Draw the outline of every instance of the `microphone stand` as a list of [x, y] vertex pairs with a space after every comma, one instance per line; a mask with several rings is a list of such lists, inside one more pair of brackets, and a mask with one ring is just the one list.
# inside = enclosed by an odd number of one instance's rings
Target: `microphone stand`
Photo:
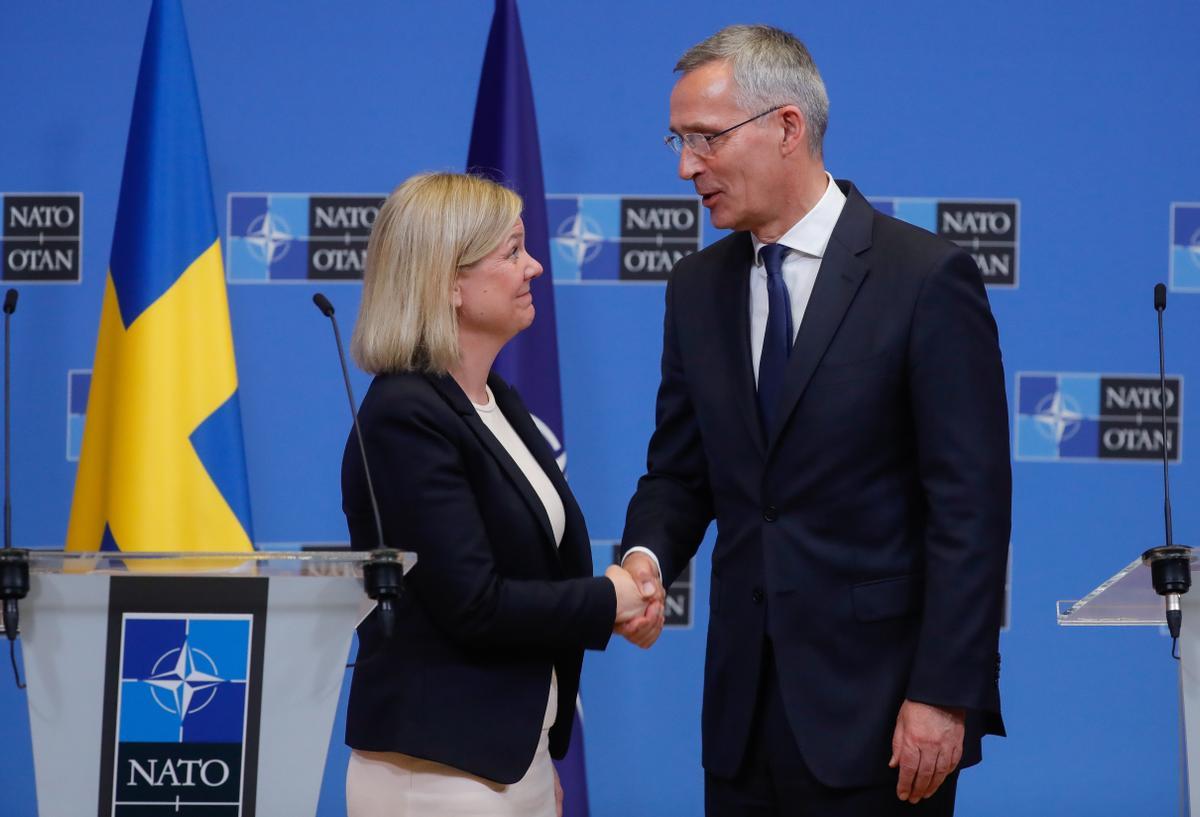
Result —
[[8, 289], [3, 304], [4, 326], [4, 478], [3, 517], [3, 548], [0, 552], [0, 601], [3, 605], [2, 620], [6, 637], [9, 643], [10, 656], [17, 688], [25, 689], [18, 670], [15, 653], [15, 644], [19, 631], [19, 600], [25, 598], [29, 590], [29, 574], [28, 551], [21, 549], [14, 549], [12, 544], [10, 422], [10, 319], [16, 307], [18, 296], [17, 289]]
[[1165, 543], [1142, 553], [1142, 562], [1150, 566], [1153, 589], [1165, 598], [1166, 621], [1172, 641], [1172, 656], [1179, 660], [1178, 643], [1182, 625], [1181, 595], [1187, 593], [1192, 583], [1191, 574], [1192, 548], [1174, 544], [1169, 484], [1169, 454], [1167, 416], [1166, 412], [1167, 394], [1165, 379], [1165, 349], [1162, 317], [1166, 307], [1166, 286], [1160, 282], [1154, 289], [1154, 305], [1157, 313], [1160, 380], [1160, 404], [1161, 414], [1164, 496]]
[[403, 568], [399, 551], [385, 546], [380, 512], [368, 465], [366, 449], [358, 418], [340, 333], [331, 302], [321, 293], [314, 293], [313, 302], [324, 315], [330, 319], [336, 343], [355, 434], [357, 439], [373, 513], [377, 537], [377, 548], [371, 552], [371, 560], [363, 566], [364, 588], [369, 598], [377, 602], [380, 629], [385, 639], [390, 638], [395, 630], [396, 604], [403, 592]]

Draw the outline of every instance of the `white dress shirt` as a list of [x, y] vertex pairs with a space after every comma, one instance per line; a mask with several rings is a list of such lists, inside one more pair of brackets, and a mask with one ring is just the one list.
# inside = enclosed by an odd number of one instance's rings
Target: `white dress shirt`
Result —
[[[782, 262], [782, 274], [791, 301], [793, 342], [802, 322], [816, 279], [821, 262], [835, 226], [845, 204], [846, 197], [827, 172], [827, 188], [818, 203], [776, 242], [789, 248]], [[759, 256], [759, 249], [765, 244], [752, 234], [754, 256], [749, 278], [750, 338], [753, 372], [757, 382], [768, 313], [767, 272]]]
[[[788, 292], [792, 311], [793, 343], [802, 322], [816, 279], [819, 268], [834, 229], [846, 202], [846, 197], [827, 172], [827, 188], [817, 204], [794, 225], [776, 242], [790, 248], [782, 263], [782, 273]], [[759, 258], [759, 250], [765, 244], [752, 234], [754, 256], [749, 274], [750, 343], [754, 376], [757, 383], [768, 313], [767, 276], [765, 266]], [[661, 577], [661, 569], [656, 555], [646, 547], [634, 546], [626, 553], [625, 558], [636, 551], [649, 555]]]

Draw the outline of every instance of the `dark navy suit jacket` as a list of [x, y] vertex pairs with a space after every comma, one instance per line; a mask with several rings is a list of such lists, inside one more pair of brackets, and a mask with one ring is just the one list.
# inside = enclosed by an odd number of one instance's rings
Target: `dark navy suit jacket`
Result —
[[[612, 583], [603, 577], [593, 577], [589, 538], [582, 515], [547, 444], [517, 394], [494, 374], [489, 381], [496, 403], [551, 480], [563, 502], [567, 526], [560, 546], [556, 548], [549, 519], [532, 487], [451, 377], [400, 372], [376, 377], [363, 401], [359, 416], [388, 546], [416, 552], [419, 561], [409, 574], [392, 640], [382, 639], [375, 612], [359, 627], [360, 648], [349, 697], [346, 742], [354, 749], [398, 752], [443, 763], [504, 784], [518, 781], [530, 766], [540, 735], [554, 667], [558, 681], [558, 717], [550, 733], [550, 754], [561, 758], [569, 740], [584, 649], [604, 649], [611, 635], [617, 603]], [[377, 539], [357, 442], [352, 433], [345, 449], [342, 472], [343, 504], [354, 549], [373, 549]]]
[[694, 554], [710, 521], [716, 519], [702, 725], [704, 768], [721, 777], [737, 773], [751, 726], [765, 638], [771, 642], [788, 719], [804, 758], [818, 779], [833, 787], [873, 785], [896, 779], [887, 767], [896, 717], [903, 699], [969, 710], [962, 766], [979, 761], [981, 733], [1001, 733], [998, 644], [1010, 527], [1011, 482], [1005, 385], [997, 334], [978, 268], [966, 253], [931, 234], [876, 212], [852, 185], [839, 182], [848, 197], [823, 259], [787, 368], [775, 428], [761, 427], [749, 342], [748, 278], [753, 252], [749, 233], [736, 233], [678, 262], [667, 288], [662, 375], [646, 471], [629, 506], [622, 545], [650, 547], [660, 560], [665, 582], [673, 581]]

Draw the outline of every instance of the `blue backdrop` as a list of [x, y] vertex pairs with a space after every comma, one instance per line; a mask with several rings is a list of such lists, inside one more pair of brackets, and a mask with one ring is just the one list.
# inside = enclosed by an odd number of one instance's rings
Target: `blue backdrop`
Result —
[[[746, 0], [735, 13], [710, 0], [678, 4], [522, 1], [521, 13], [537, 106], [548, 194], [688, 195], [662, 142], [674, 61], [685, 48], [730, 22], [764, 21], [789, 29], [807, 42], [825, 77], [833, 105], [825, 158], [835, 176], [853, 179], [868, 196], [1019, 201], [1019, 287], [989, 290], [1000, 327], [1014, 419], [1018, 372], [1151, 374], [1156, 368], [1151, 285], [1169, 277], [1173, 240], [1180, 266], [1200, 258], [1190, 221], [1172, 222], [1172, 202], [1200, 201], [1195, 84], [1200, 72], [1200, 7], [1193, 3], [1009, 3], [819, 4]], [[1063, 630], [1055, 625], [1054, 600], [1079, 597], [1161, 538], [1160, 473], [1136, 461], [1016, 461], [1010, 628], [1002, 637], [1004, 707], [1011, 738], [985, 742], [985, 763], [962, 776], [960, 815], [1172, 813], [1180, 807], [1177, 667], [1156, 629]], [[492, 2], [446, 3], [184, 0], [222, 232], [230, 192], [382, 194], [414, 171], [463, 168]], [[60, 546], [65, 534], [76, 465], [69, 458], [68, 371], [91, 366], [148, 1], [7, 3], [0, 7], [0, 193], [82, 193], [82, 280], [24, 285], [13, 331], [13, 533], [18, 546]], [[229, 284], [255, 533], [261, 543], [345, 541], [337, 474], [348, 421], [328, 329], [308, 299], [323, 289], [348, 323], [358, 307], [358, 284]], [[569, 473], [596, 540], [617, 538], [651, 430], [661, 337], [662, 283], [559, 284], [556, 293]], [[669, 631], [649, 653], [618, 642], [586, 664], [583, 690], [592, 809], [599, 816], [700, 813], [699, 716], [710, 541], [696, 562], [694, 626]], [[35, 813], [25, 700], [0, 676], [0, 813], [15, 816]], [[1200, 276], [1178, 268], [1167, 314], [1168, 372], [1188, 379], [1199, 375]], [[1174, 470], [1177, 539], [1197, 544], [1200, 478], [1184, 435], [1183, 458]], [[337, 724], [320, 814], [340, 815], [345, 761]], [[1183, 400], [1183, 426], [1195, 426], [1196, 407]], [[719, 236], [705, 223], [704, 244]]]

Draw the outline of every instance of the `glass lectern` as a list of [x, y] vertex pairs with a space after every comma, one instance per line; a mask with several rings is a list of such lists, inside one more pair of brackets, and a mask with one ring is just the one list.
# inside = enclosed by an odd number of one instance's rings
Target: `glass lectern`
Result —
[[[1061, 626], [1166, 626], [1164, 599], [1155, 592], [1152, 584], [1150, 567], [1138, 558], [1078, 601], [1058, 601], [1057, 618]], [[1181, 702], [1185, 735], [1184, 740], [1189, 814], [1200, 815], [1200, 578], [1196, 575], [1200, 563], [1192, 562], [1193, 589], [1181, 598], [1183, 622], [1179, 641]]]
[[[315, 815], [328, 745], [354, 627], [375, 605], [365, 595], [361, 578], [372, 553], [343, 551], [282, 551], [239, 553], [76, 553], [30, 550], [30, 592], [19, 608], [39, 812], [44, 817], [99, 815]], [[392, 552], [405, 572], [416, 562], [413, 554]]]

